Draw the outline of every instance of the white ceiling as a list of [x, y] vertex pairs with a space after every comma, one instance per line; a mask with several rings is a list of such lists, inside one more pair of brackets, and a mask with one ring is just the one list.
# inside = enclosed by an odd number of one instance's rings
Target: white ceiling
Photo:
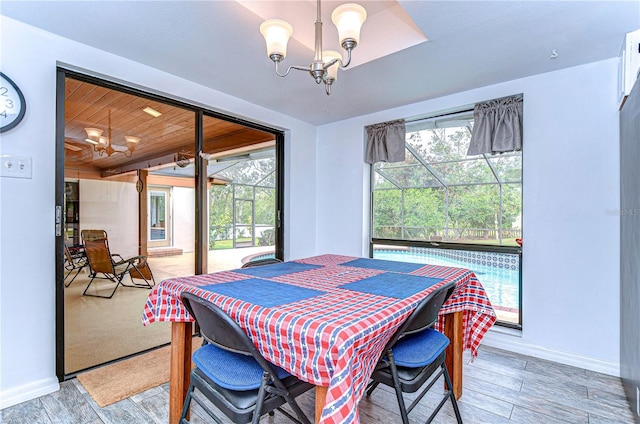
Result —
[[[640, 28], [640, 1], [399, 1], [400, 5], [429, 40], [340, 73], [330, 96], [304, 72], [294, 71], [286, 78], [277, 77], [267, 56], [264, 41], [258, 29], [263, 19], [234, 1], [19, 1], [1, 0], [0, 12], [4, 15], [60, 35], [165, 71], [214, 89], [316, 125], [327, 123], [474, 88], [618, 56], [625, 33]], [[313, 52], [293, 38], [290, 43], [285, 65], [309, 65]], [[353, 53], [374, 49], [379, 41], [367, 45], [380, 31], [380, 22], [372, 19], [364, 24], [360, 44]], [[295, 4], [290, 1], [272, 1], [271, 5], [278, 18]], [[374, 11], [393, 6], [394, 1], [358, 1]], [[335, 29], [329, 18], [323, 18], [327, 49]], [[308, 23], [291, 22], [295, 30], [313, 31], [314, 17]], [[327, 0], [323, 12], [329, 13], [339, 2]], [[558, 57], [550, 60], [551, 50], [557, 50]]]

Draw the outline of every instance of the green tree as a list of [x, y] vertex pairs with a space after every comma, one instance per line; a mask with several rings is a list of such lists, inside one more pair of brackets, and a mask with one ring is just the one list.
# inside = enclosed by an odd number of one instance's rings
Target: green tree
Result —
[[[408, 150], [405, 163], [376, 164], [374, 183], [374, 237], [389, 238], [425, 239], [434, 234], [434, 228], [445, 229], [448, 217], [449, 227], [459, 231], [448, 235], [454, 238], [497, 236], [501, 215], [503, 229], [509, 229], [521, 214], [521, 155], [513, 154], [490, 156], [466, 156], [471, 134], [471, 121], [459, 121], [457, 126], [444, 122], [445, 126], [407, 133], [406, 143], [416, 152], [418, 158]], [[500, 205], [500, 183], [502, 183], [502, 212]], [[480, 229], [471, 234], [469, 229]], [[448, 196], [448, 211], [445, 203]], [[404, 224], [405, 232], [400, 231]]]
[[255, 220], [255, 224], [275, 226], [275, 157], [268, 157], [263, 159], [253, 160], [239, 160], [235, 162], [222, 162], [215, 164], [216, 171], [211, 176], [219, 180], [228, 181], [227, 185], [213, 185], [210, 190], [209, 214], [210, 230], [210, 249], [214, 246], [216, 240], [227, 240], [233, 237], [232, 231], [234, 222], [233, 210], [235, 205], [235, 223], [249, 226], [240, 229], [239, 234], [250, 235], [251, 227]]

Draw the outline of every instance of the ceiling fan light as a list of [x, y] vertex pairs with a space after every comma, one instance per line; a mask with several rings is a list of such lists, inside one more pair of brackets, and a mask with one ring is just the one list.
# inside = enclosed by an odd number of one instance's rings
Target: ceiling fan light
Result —
[[132, 136], [124, 136], [125, 140], [127, 144], [127, 149], [132, 153], [135, 149], [140, 140], [140, 138]]
[[85, 128], [88, 138], [92, 141], [86, 140], [87, 141], [95, 143], [98, 139], [99, 139], [103, 132], [103, 131], [97, 128]]
[[[342, 60], [342, 56], [338, 51], [327, 50], [322, 52], [323, 61], [325, 64], [335, 59]], [[339, 67], [339, 62], [336, 63], [327, 68], [327, 73], [326, 78], [334, 81], [337, 80], [337, 76]]]
[[345, 41], [352, 41], [356, 44], [353, 47], [359, 43], [360, 34], [360, 30], [367, 17], [366, 10], [360, 5], [353, 3], [349, 3], [337, 7], [332, 14], [332, 20], [334, 24], [338, 29], [340, 44], [344, 46]]
[[273, 60], [273, 54], [281, 60], [286, 56], [287, 43], [293, 32], [293, 29], [291, 25], [285, 21], [277, 19], [271, 19], [263, 22], [260, 27], [260, 31], [264, 38], [266, 43], [268, 56]]
[[140, 138], [132, 136], [126, 136], [124, 137], [128, 145], [131, 144], [135, 144], [139, 143], [140, 139]]

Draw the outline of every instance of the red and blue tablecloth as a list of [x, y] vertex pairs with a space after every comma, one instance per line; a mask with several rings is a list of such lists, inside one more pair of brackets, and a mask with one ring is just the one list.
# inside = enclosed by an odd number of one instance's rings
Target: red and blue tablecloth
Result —
[[463, 311], [463, 328], [464, 350], [469, 349], [474, 357], [484, 335], [497, 319], [485, 291], [473, 272], [468, 269], [335, 255], [322, 255], [283, 263], [165, 280], [155, 286], [145, 305], [142, 320], [144, 325], [157, 321], [185, 322], [193, 321], [179, 299], [182, 292], [187, 291], [209, 300], [222, 308], [246, 330], [258, 349], [268, 360], [300, 378], [313, 384], [328, 387], [321, 423], [359, 423], [357, 404], [363, 395], [370, 375], [387, 341], [423, 298], [435, 289], [450, 282], [456, 282], [456, 289], [442, 309], [438, 330], [442, 328], [444, 314]]

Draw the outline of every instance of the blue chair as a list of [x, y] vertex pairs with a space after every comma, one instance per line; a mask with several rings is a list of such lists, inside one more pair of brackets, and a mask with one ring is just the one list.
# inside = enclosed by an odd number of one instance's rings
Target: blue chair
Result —
[[[219, 424], [223, 424], [221, 420], [209, 406], [209, 402], [235, 423], [258, 423], [260, 417], [277, 409], [294, 422], [301, 424], [310, 424], [309, 420], [302, 411], [294, 399], [315, 386], [302, 381], [270, 363], [260, 354], [244, 330], [230, 317], [215, 304], [187, 292], [181, 294], [181, 299], [188, 311], [198, 324], [205, 344], [193, 353], [193, 361], [196, 366], [190, 374], [191, 381], [183, 408], [180, 424], [188, 423], [186, 417], [193, 399]], [[280, 407], [287, 402], [296, 415], [297, 419]]]
[[[458, 424], [462, 422], [457, 402], [453, 393], [451, 380], [445, 362], [445, 349], [449, 344], [449, 340], [446, 336], [431, 327], [437, 322], [439, 310], [453, 292], [455, 288], [455, 283], [451, 283], [433, 292], [421, 302], [410, 316], [401, 326], [387, 344], [373, 373], [366, 393], [369, 397], [377, 386], [381, 383], [395, 389], [403, 424], [409, 424], [408, 415], [443, 374], [445, 385], [445, 392], [439, 403], [425, 423], [430, 423], [435, 417], [449, 398], [451, 401]], [[431, 380], [415, 399], [407, 409], [402, 393], [414, 393], [424, 386], [427, 380]]]

